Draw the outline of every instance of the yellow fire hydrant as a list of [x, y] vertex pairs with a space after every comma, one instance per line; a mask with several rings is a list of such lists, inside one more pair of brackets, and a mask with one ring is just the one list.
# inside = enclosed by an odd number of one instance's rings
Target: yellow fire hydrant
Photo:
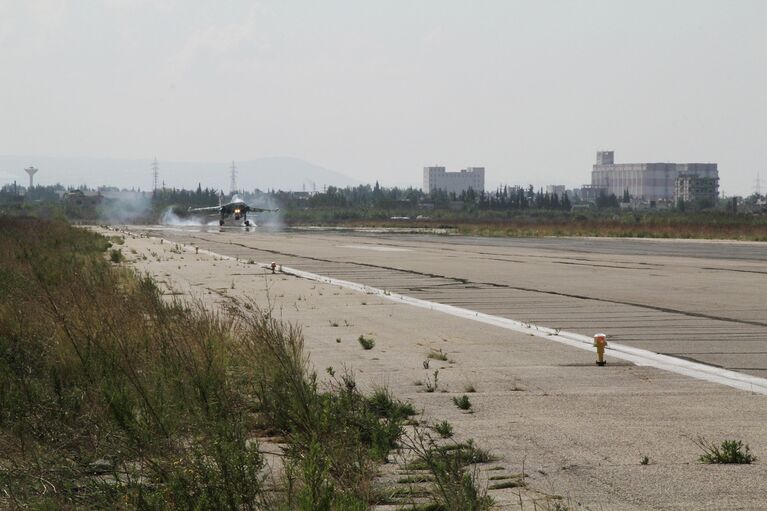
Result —
[[599, 366], [603, 366], [607, 363], [604, 358], [605, 347], [607, 346], [606, 335], [602, 333], [599, 333], [594, 336], [593, 346], [596, 347], [597, 355], [597, 359], [596, 364]]

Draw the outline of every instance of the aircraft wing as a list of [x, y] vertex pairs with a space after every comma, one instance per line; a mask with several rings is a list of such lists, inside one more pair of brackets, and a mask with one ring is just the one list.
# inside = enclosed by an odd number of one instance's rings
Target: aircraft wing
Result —
[[249, 206], [249, 211], [257, 213], [262, 212], [278, 212], [280, 208], [274, 209], [266, 209], [262, 208], [252, 207]]
[[211, 206], [211, 207], [189, 208], [188, 212], [218, 212], [221, 210], [221, 206]]

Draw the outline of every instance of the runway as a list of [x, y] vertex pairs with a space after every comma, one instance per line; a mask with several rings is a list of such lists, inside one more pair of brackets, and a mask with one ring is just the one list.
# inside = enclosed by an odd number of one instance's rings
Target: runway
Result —
[[767, 244], [737, 242], [568, 238], [489, 238], [409, 234], [308, 231], [268, 232], [258, 230], [134, 227], [130, 229], [241, 259], [277, 263], [324, 276], [354, 282], [416, 298], [441, 303], [540, 326], [591, 335], [603, 331], [614, 342], [756, 376], [767, 378]]

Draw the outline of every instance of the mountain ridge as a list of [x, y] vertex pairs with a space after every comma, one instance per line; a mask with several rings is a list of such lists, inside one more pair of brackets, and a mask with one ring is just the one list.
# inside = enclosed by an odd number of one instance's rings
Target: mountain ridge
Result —
[[[25, 185], [29, 179], [23, 169], [31, 165], [41, 170], [35, 175], [35, 183], [50, 185], [59, 183], [65, 186], [115, 186], [120, 188], [148, 190], [152, 188], [152, 159], [137, 159], [90, 157], [10, 155], [0, 155], [0, 184], [7, 184], [15, 181]], [[245, 190], [257, 188], [261, 190], [320, 190], [325, 186], [337, 186], [342, 187], [359, 185], [361, 181], [341, 173], [296, 157], [284, 156], [269, 156], [235, 162], [237, 173], [237, 188]], [[231, 162], [191, 162], [158, 160], [160, 182], [167, 187], [188, 188], [205, 187], [229, 191]]]

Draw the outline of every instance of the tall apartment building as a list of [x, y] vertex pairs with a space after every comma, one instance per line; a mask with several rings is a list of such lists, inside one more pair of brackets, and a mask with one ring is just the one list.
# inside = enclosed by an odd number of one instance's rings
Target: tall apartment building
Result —
[[614, 164], [614, 151], [599, 151], [597, 155], [597, 161], [592, 170], [591, 186], [605, 189], [608, 195], [613, 193], [620, 198], [627, 189], [632, 197], [645, 200], [672, 200], [675, 196], [677, 178], [681, 173], [695, 175], [701, 178], [718, 179], [718, 167], [716, 163], [630, 163]]
[[458, 172], [446, 172], [445, 167], [437, 166], [432, 167], [424, 167], [423, 172], [423, 187], [422, 189], [424, 193], [431, 193], [436, 190], [442, 190], [448, 193], [454, 193], [458, 195], [470, 188], [478, 192], [484, 190], [484, 181], [485, 171], [484, 167], [469, 167]]

